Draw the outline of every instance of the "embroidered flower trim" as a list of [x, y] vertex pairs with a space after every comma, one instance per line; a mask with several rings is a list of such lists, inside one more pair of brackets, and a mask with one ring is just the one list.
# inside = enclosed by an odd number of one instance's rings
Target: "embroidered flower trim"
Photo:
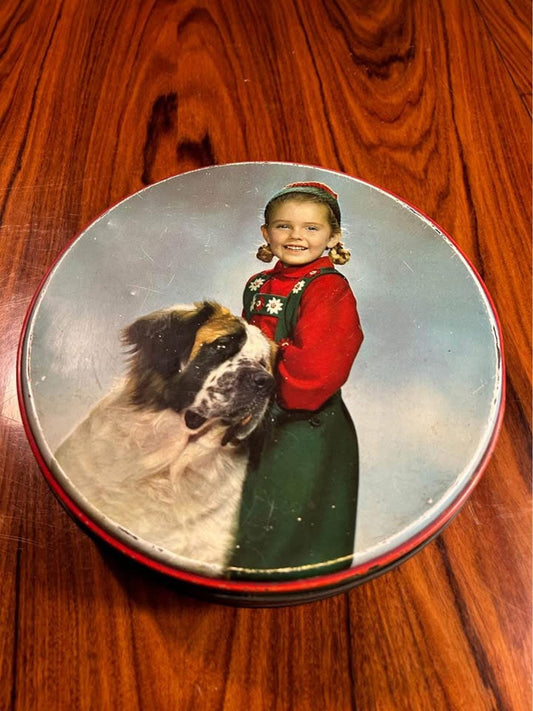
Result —
[[305, 280], [301, 280], [293, 287], [292, 292], [293, 293], [297, 294], [298, 293], [304, 288], [305, 284]]
[[291, 344], [291, 342], [289, 338], [284, 338], [279, 341], [278, 346], [281, 348], [285, 348]]
[[283, 307], [283, 302], [279, 299], [274, 297], [269, 300], [266, 305], [266, 309], [268, 313], [274, 315], [278, 314], [282, 311]]
[[252, 291], [258, 291], [263, 284], [265, 283], [266, 279], [259, 277], [255, 279], [249, 284], [249, 289]]

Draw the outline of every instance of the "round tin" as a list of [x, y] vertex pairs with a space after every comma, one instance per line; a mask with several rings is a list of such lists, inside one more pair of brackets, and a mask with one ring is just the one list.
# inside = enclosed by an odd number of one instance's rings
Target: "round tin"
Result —
[[[243, 163], [206, 168], [170, 178], [138, 192], [104, 213], [71, 242], [53, 265], [34, 298], [24, 324], [19, 351], [19, 401], [28, 439], [50, 487], [74, 518], [97, 537], [142, 564], [193, 587], [200, 594], [242, 605], [283, 605], [319, 599], [367, 581], [405, 560], [438, 534], [460, 508], [482, 474], [494, 445], [503, 414], [504, 374], [500, 328], [491, 300], [477, 273], [449, 236], [426, 216], [396, 196], [360, 180], [315, 167], [283, 163]], [[129, 346], [138, 354], [142, 348], [127, 329], [141, 322], [153, 345], [162, 332], [146, 327], [145, 315], [209, 300], [241, 315], [243, 287], [250, 276], [263, 270], [256, 258], [264, 205], [281, 187], [296, 181], [325, 183], [338, 194], [345, 245], [353, 252], [351, 260], [340, 268], [354, 292], [365, 337], [341, 394], [357, 430], [359, 445], [359, 487], [353, 552], [337, 572], [329, 572], [331, 559], [286, 566], [258, 577], [256, 569], [241, 570], [237, 578], [227, 569], [228, 551], [233, 544], [241, 489], [249, 467], [251, 433], [213, 449], [216, 428], [185, 419], [174, 404], [167, 406], [128, 384], [132, 371], [123, 333], [130, 333]], [[136, 365], [136, 376], [150, 383], [176, 377], [168, 363], [147, 376], [146, 359]], [[214, 460], [222, 449], [229, 475], [221, 478]], [[224, 513], [221, 499], [234, 501]], [[206, 373], [198, 387], [208, 387]], [[197, 448], [210, 452], [202, 459]]]

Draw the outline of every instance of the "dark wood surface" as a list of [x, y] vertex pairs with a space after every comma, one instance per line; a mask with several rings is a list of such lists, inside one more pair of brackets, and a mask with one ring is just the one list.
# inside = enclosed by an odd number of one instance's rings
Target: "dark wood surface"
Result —
[[[0, 17], [0, 709], [200, 709], [519, 710], [531, 708], [530, 301], [530, 158], [531, 154], [530, 3], [525, 0], [264, 0], [176, 0], [1, 0]], [[502, 322], [508, 373], [506, 416], [495, 452], [482, 480], [458, 516], [438, 539], [401, 567], [346, 594], [294, 608], [249, 610], [201, 602], [100, 548], [75, 525], [54, 498], [38, 470], [23, 431], [16, 398], [15, 367], [17, 340], [32, 295], [62, 247], [101, 211], [149, 183], [199, 166], [251, 160], [295, 161], [339, 170], [379, 185], [409, 200], [449, 231], [480, 272], [494, 300]]]

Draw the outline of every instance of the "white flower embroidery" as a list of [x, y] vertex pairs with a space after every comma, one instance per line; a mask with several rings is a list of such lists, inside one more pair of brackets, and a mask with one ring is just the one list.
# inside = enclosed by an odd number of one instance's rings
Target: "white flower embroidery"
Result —
[[249, 288], [251, 291], [255, 291], [259, 290], [261, 286], [265, 283], [266, 279], [260, 278], [261, 277], [257, 278], [249, 284]]
[[269, 300], [266, 305], [266, 309], [268, 313], [274, 315], [278, 314], [282, 311], [283, 307], [283, 302], [279, 299], [274, 297]]
[[292, 293], [298, 293], [302, 290], [305, 285], [305, 281], [303, 279], [296, 284], [292, 290]]

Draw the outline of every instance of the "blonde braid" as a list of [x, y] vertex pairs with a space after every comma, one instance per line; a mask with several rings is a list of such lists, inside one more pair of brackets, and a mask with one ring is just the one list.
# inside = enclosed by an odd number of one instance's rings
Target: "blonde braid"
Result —
[[331, 260], [334, 264], [342, 265], [347, 263], [351, 256], [350, 250], [345, 247], [343, 243], [339, 240], [329, 251], [329, 256]]
[[271, 250], [270, 245], [266, 244], [259, 245], [256, 255], [257, 259], [263, 262], [267, 263], [272, 261], [274, 256]]

